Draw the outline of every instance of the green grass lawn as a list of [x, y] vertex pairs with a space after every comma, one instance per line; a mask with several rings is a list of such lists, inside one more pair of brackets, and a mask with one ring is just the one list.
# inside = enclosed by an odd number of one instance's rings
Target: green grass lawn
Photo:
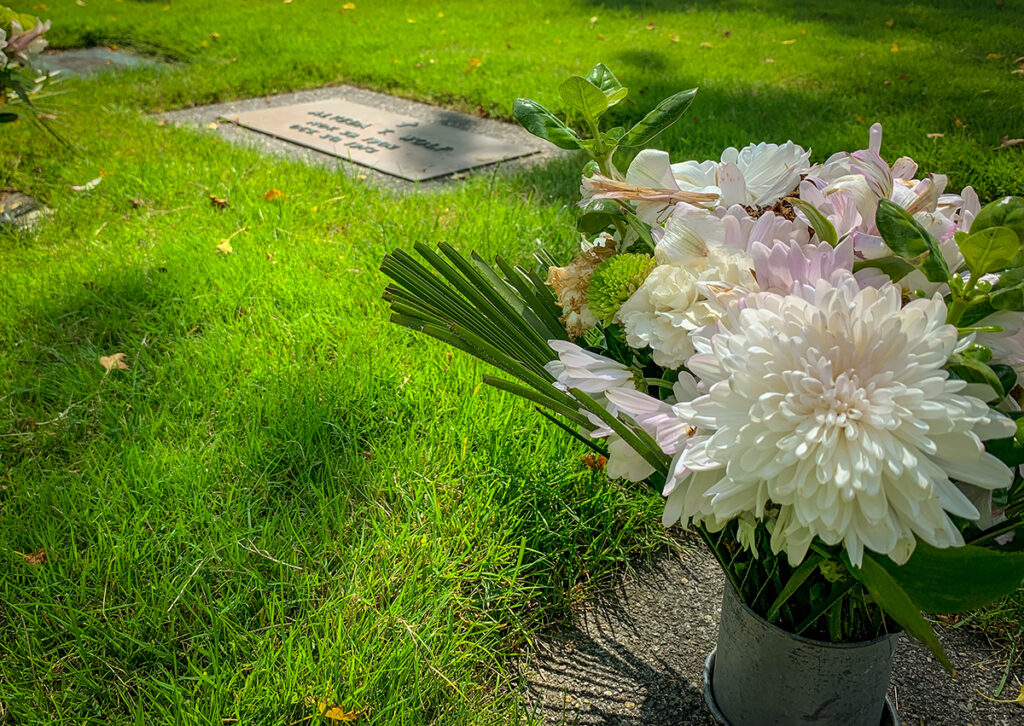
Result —
[[[75, 149], [64, 151], [27, 123], [0, 127], [0, 182], [43, 198], [55, 213], [33, 233], [0, 237], [0, 724], [308, 723], [322, 701], [374, 724], [509, 723], [523, 719], [512, 657], [526, 648], [531, 630], [565, 617], [570, 605], [628, 561], [660, 544], [660, 496], [608, 481], [582, 464], [582, 450], [512, 397], [479, 385], [482, 366], [388, 323], [378, 265], [386, 251], [425, 240], [525, 260], [538, 243], [563, 256], [572, 248], [578, 158], [514, 176], [483, 173], [441, 191], [397, 196], [358, 179], [228, 146], [213, 133], [158, 126], [147, 113], [344, 81], [505, 119], [517, 94], [555, 106], [559, 80], [604, 60], [632, 90], [619, 115], [635, 119], [671, 90], [702, 87], [687, 119], [662, 141], [678, 159], [716, 157], [723, 146], [794, 138], [823, 158], [837, 149], [862, 148], [872, 121], [885, 124], [885, 157], [914, 156], [926, 171], [948, 173], [953, 189], [972, 183], [984, 198], [1024, 189], [1023, 149], [998, 149], [1000, 136], [1024, 137], [1024, 2], [918, 2], [894, 8], [883, 2], [505, 2], [360, 2], [345, 12], [340, 1], [50, 0], [15, 6], [53, 19], [54, 46], [113, 44], [173, 59], [170, 69], [66, 81], [46, 105]], [[1019, 640], [1023, 597], [974, 617], [992, 630]], [[128, 369], [105, 372], [97, 358], [124, 352]], [[104, 181], [89, 193], [69, 189], [99, 175]], [[32, 565], [23, 557], [41, 548], [50, 560]], [[209, 203], [210, 193], [229, 201], [223, 210]], [[214, 249], [230, 237], [233, 254]]]

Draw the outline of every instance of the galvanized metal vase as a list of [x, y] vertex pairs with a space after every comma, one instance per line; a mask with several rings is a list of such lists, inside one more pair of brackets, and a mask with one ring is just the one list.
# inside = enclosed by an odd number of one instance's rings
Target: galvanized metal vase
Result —
[[860, 643], [835, 644], [797, 636], [771, 624], [744, 605], [731, 585], [727, 584], [723, 600], [718, 646], [708, 657], [705, 669], [705, 698], [715, 717], [724, 726], [899, 726], [898, 717], [886, 694], [895, 654], [898, 636], [893, 634]]

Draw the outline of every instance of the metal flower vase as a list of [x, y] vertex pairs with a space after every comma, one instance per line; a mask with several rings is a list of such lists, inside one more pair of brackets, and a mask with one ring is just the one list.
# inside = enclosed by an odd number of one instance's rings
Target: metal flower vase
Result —
[[715, 717], [723, 726], [793, 726], [797, 724], [820, 726], [899, 726], [898, 716], [886, 694], [895, 655], [898, 635], [892, 634], [861, 643], [835, 644], [801, 637], [773, 625], [743, 604], [733, 587], [727, 583], [724, 595], [717, 648], [708, 657], [704, 674], [705, 698]]

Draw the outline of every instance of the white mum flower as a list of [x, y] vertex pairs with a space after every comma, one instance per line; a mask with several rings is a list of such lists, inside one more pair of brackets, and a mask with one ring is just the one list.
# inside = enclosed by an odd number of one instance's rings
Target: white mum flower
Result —
[[786, 549], [792, 562], [801, 561], [814, 535], [831, 545], [842, 543], [855, 565], [861, 563], [865, 547], [903, 563], [912, 553], [917, 537], [937, 547], [962, 546], [962, 536], [947, 514], [976, 520], [980, 513], [952, 480], [991, 489], [1009, 486], [1012, 474], [997, 458], [985, 452], [981, 440], [1013, 435], [1015, 425], [977, 399], [960, 393], [966, 384], [949, 378], [943, 367], [957, 344], [956, 328], [945, 324], [946, 308], [941, 298], [914, 300], [902, 308], [899, 286], [860, 289], [852, 276], [839, 276], [834, 283], [822, 280], [791, 295], [755, 293], [719, 323], [717, 335], [693, 338], [701, 351], [687, 365], [710, 389], [691, 403], [694, 424], [711, 435], [685, 449], [682, 463], [698, 473], [682, 486], [691, 489], [678, 516], [685, 519], [713, 516], [722, 522], [749, 512], [761, 517], [770, 501], [781, 508], [774, 528], [773, 549]]

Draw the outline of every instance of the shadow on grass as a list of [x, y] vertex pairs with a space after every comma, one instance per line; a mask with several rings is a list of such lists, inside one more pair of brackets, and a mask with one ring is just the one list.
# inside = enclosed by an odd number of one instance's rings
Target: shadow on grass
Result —
[[[893, 3], [888, 0], [833, 0], [805, 3], [782, 0], [728, 0], [714, 5], [715, 12], [740, 13], [745, 12], [778, 17], [794, 23], [817, 22], [829, 25], [834, 31], [844, 35], [872, 40], [885, 40], [894, 28], [909, 29], [928, 37], [961, 37], [981, 33], [981, 37], [1011, 33], [1014, 26], [1023, 27], [1019, 7], [1013, 8], [1014, 2], [965, 3], [961, 0], [928, 0], [918, 3]], [[627, 11], [676, 13], [705, 10], [709, 4], [693, 0], [681, 3], [676, 0], [581, 0], [580, 4], [588, 8], [596, 7]]]
[[[628, 99], [609, 111], [601, 123], [604, 128], [633, 125], [661, 100], [683, 89], [699, 88], [692, 106], [678, 123], [654, 139], [650, 145], [670, 152], [673, 161], [717, 159], [726, 146], [741, 147], [762, 141], [781, 143], [790, 140], [813, 150], [813, 161], [822, 161], [837, 150], [851, 151], [867, 147], [870, 124], [879, 120], [885, 129], [882, 156], [891, 162], [904, 155], [913, 157], [920, 165], [922, 174], [936, 172], [948, 175], [951, 190], [971, 184], [983, 199], [1020, 192], [1013, 186], [1020, 173], [1022, 157], [1019, 149], [995, 150], [1015, 113], [1024, 111], [1024, 97], [1017, 98], [1012, 106], [994, 104], [991, 96], [973, 89], [924, 81], [894, 53], [857, 73], [813, 82], [802, 76], [749, 86], [727, 88], [720, 84], [701, 86], [699, 77], [669, 63], [669, 55], [653, 50], [617, 51], [607, 62], [630, 91]], [[550, 201], [574, 204], [578, 197], [577, 179], [583, 164], [581, 155], [573, 173], [563, 184], [546, 182]], [[537, 184], [538, 171], [529, 171], [511, 177], [512, 188]], [[619, 150], [616, 165], [624, 171], [635, 150]], [[926, 132], [939, 132], [939, 140], [926, 138]], [[551, 167], [560, 170], [567, 162], [558, 162]]]

